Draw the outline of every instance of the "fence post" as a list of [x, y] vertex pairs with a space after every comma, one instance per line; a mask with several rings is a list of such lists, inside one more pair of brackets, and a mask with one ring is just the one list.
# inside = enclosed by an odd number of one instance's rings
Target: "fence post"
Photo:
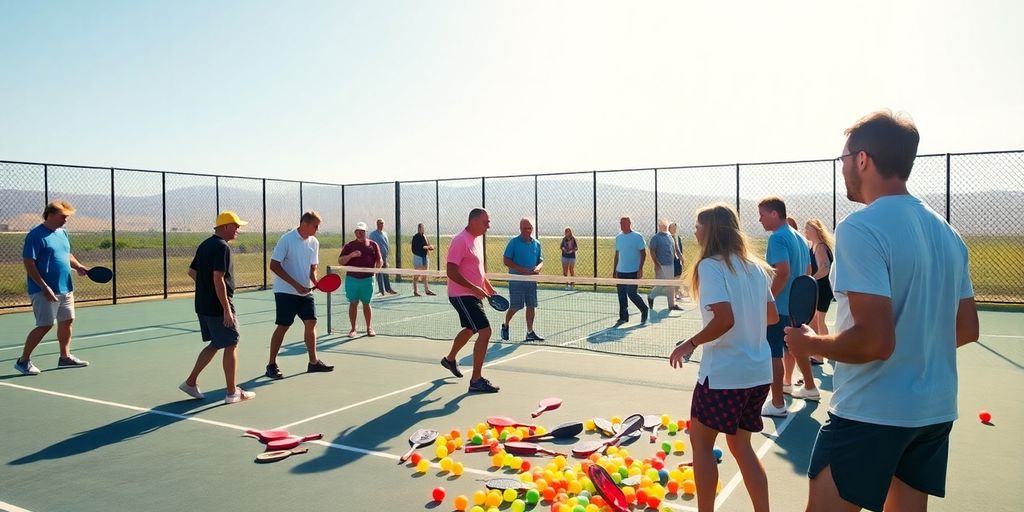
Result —
[[741, 211], [740, 200], [740, 165], [738, 162], [735, 166], [736, 172], [736, 209], [738, 220], [742, 217]]
[[439, 272], [441, 269], [441, 258], [440, 254], [441, 244], [441, 233], [440, 235], [441, 228], [439, 222], [439, 180], [435, 180], [435, 217], [436, 239], [435, 252], [436, 268]]
[[540, 235], [539, 220], [538, 187], [538, 177], [535, 173], [534, 178], [534, 227], [536, 238], [539, 242]]
[[[395, 253], [396, 259], [395, 268], [402, 268], [401, 232], [401, 206], [400, 181], [395, 181], [394, 185], [395, 189], [394, 193], [395, 199]], [[401, 282], [401, 274], [396, 274], [395, 277], [397, 282]]]
[[[263, 231], [262, 235], [263, 249], [263, 290], [267, 289], [268, 281], [268, 271], [267, 242], [267, 209], [266, 190], [267, 180], [262, 178], [262, 217]], [[301, 181], [300, 184], [300, 211], [302, 202], [301, 197]]]
[[[485, 177], [481, 177], [481, 207], [486, 209], [486, 181]], [[488, 270], [487, 263], [487, 238], [486, 233], [483, 236], [483, 250], [484, 264], [485, 274]]]
[[837, 221], [837, 187], [836, 164], [836, 160], [832, 160], [832, 183], [833, 187], [832, 206], [832, 232], [834, 233]]
[[946, 155], [946, 219], [947, 223], [951, 224], [951, 157], [948, 152]]
[[341, 237], [342, 235], [341, 244], [344, 248], [346, 237], [346, 233], [345, 229], [347, 228], [345, 210], [346, 210], [345, 191], [345, 185], [341, 185], [342, 206], [341, 221], [342, 225], [341, 230]]
[[655, 234], [658, 233], [659, 208], [658, 199], [658, 170], [656, 167], [654, 170], [654, 209], [655, 213], [654, 224], [654, 228], [653, 230]]
[[220, 211], [221, 211], [220, 206], [219, 182], [219, 176], [215, 176], [215, 205], [216, 211], [214, 215], [219, 215]]
[[49, 198], [48, 175], [48, 164], [43, 164], [44, 172], [44, 206], [49, 204]]
[[111, 197], [110, 201], [111, 209], [111, 253], [112, 259], [111, 263], [113, 274], [111, 293], [113, 305], [117, 303], [117, 260], [116, 256], [117, 252], [116, 233], [116, 219], [115, 196], [115, 172], [113, 166], [110, 170], [110, 189]]
[[161, 204], [162, 208], [163, 258], [163, 290], [164, 299], [168, 298], [169, 289], [168, 282], [168, 261], [167, 220], [166, 189], [166, 172], [161, 172], [161, 191], [162, 199]]
[[[593, 257], [593, 277], [598, 277], [598, 242], [597, 219], [597, 211], [598, 207], [597, 202], [597, 171], [592, 171], [592, 199], [593, 209], [592, 207], [593, 219], [592, 231], [593, 243], [592, 251]], [[593, 286], [595, 292], [597, 288], [596, 282]], [[613, 270], [613, 277], [614, 275], [614, 268]]]

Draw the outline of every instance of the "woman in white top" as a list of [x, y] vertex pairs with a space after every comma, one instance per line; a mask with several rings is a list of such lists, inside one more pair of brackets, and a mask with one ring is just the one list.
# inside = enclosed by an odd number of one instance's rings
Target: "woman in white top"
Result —
[[696, 386], [692, 395], [689, 434], [693, 452], [693, 461], [699, 511], [713, 511], [719, 471], [713, 455], [714, 443], [719, 433], [725, 433], [729, 449], [738, 464], [755, 511], [769, 511], [767, 476], [751, 445], [751, 433], [762, 431], [761, 407], [768, 394], [772, 377], [771, 353], [766, 337], [767, 325], [778, 322], [778, 315], [770, 289], [770, 266], [749, 252], [746, 237], [739, 228], [738, 217], [731, 207], [720, 203], [698, 211], [695, 232], [700, 254], [690, 270], [691, 297], [700, 304], [704, 327], [692, 337], [679, 344], [670, 356], [670, 365], [678, 369], [699, 345], [704, 345]]

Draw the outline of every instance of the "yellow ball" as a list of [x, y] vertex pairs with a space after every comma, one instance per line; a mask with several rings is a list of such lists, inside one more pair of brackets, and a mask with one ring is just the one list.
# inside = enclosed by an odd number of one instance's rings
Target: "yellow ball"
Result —
[[481, 506], [474, 506], [471, 510], [470, 512], [485, 512], [485, 508], [484, 510]]
[[503, 464], [501, 465], [511, 467], [514, 457], [512, 454], [504, 453], [503, 458]]
[[456, 476], [461, 476], [464, 471], [464, 467], [463, 463], [459, 462], [453, 462], [451, 469], [452, 474]]
[[614, 455], [618, 454], [619, 450], [619, 448], [615, 446], [611, 446], [607, 448], [607, 452], [605, 452], [609, 455]]
[[448, 437], [444, 435], [439, 435], [435, 440], [434, 445], [437, 446], [446, 445], [448, 441]]
[[478, 423], [475, 428], [475, 432], [482, 433], [488, 430], [488, 426], [484, 423]]
[[547, 480], [543, 478], [537, 478], [534, 482], [537, 488], [538, 492], [542, 492], [548, 487]]
[[671, 420], [670, 416], [666, 414], [663, 414], [660, 419], [662, 427], [667, 427]]
[[511, 502], [515, 500], [518, 496], [517, 490], [513, 489], [505, 489], [503, 493], [503, 501], [507, 502]]
[[613, 425], [616, 424], [621, 424], [623, 419], [619, 416], [613, 416], [609, 419]]
[[569, 482], [567, 487], [570, 494], [579, 494], [582, 489], [582, 484], [577, 480], [573, 480]]
[[513, 469], [518, 470], [522, 467], [523, 460], [519, 457], [513, 457], [509, 466]]
[[695, 480], [694, 475], [694, 470], [690, 467], [688, 467], [682, 470], [682, 479], [685, 480]]
[[585, 512], [600, 512], [600, 508], [596, 505], [592, 503], [589, 503], [585, 508]]
[[453, 461], [450, 457], [442, 457], [439, 463], [440, 466], [443, 471], [449, 471], [452, 469]]
[[484, 490], [478, 490], [473, 493], [472, 498], [472, 502], [476, 505], [484, 505], [487, 494]]
[[566, 459], [563, 455], [559, 455], [554, 458], [554, 462], [556, 466], [556, 468], [560, 469], [564, 467], [566, 464]]
[[438, 459], [442, 459], [448, 456], [448, 448], [444, 445], [438, 445], [435, 450], [435, 454]]
[[498, 507], [502, 502], [502, 494], [496, 490], [491, 490], [487, 495], [485, 501], [485, 505], [489, 507]]
[[547, 432], [546, 428], [542, 426], [538, 426], [535, 430], [535, 435], [543, 435], [547, 433]]
[[673, 451], [676, 453], [681, 453], [685, 451], [685, 445], [684, 441], [680, 440], [678, 440], [673, 443]]
[[584, 426], [585, 430], [590, 431], [592, 431], [596, 429], [596, 427], [593, 419], [586, 419], [584, 422]]
[[421, 473], [423, 473], [427, 472], [430, 466], [429, 462], [425, 459], [421, 459], [417, 464], [416, 466], [416, 470]]
[[503, 466], [504, 456], [503, 454], [499, 452], [491, 457], [492, 466], [499, 468]]

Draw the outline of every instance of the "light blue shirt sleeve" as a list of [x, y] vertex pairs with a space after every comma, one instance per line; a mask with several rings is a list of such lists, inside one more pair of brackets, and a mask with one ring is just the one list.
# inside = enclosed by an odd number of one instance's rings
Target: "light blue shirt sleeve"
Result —
[[890, 278], [888, 272], [889, 266], [879, 242], [856, 224], [845, 222], [836, 227], [836, 255], [843, 255], [835, 261], [835, 290], [844, 293], [850, 292], [871, 294], [892, 298]]

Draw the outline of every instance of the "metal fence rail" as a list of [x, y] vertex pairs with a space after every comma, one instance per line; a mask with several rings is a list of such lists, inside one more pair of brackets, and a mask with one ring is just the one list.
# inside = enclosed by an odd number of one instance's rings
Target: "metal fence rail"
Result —
[[[767, 194], [785, 198], [789, 213], [801, 223], [815, 217], [830, 227], [860, 206], [847, 200], [845, 185], [834, 160], [801, 161], [617, 170], [342, 185], [145, 170], [0, 161], [0, 310], [28, 306], [21, 252], [25, 233], [40, 222], [44, 204], [58, 198], [70, 201], [78, 210], [68, 225], [74, 253], [84, 264], [112, 266], [116, 279], [106, 286], [76, 279], [77, 301], [105, 301], [188, 292], [194, 287], [186, 272], [197, 244], [210, 234], [212, 221], [219, 210], [232, 209], [249, 222], [234, 244], [238, 288], [267, 287], [269, 255], [279, 236], [296, 226], [300, 213], [310, 208], [322, 213], [320, 258], [323, 265], [334, 263], [340, 247], [357, 222], [366, 222], [372, 230], [377, 219], [383, 220], [391, 242], [389, 266], [412, 268], [411, 240], [421, 222], [435, 250], [430, 256], [431, 269], [441, 269], [450, 239], [464, 227], [470, 208], [484, 206], [491, 212], [491, 229], [485, 239], [487, 271], [502, 272], [502, 253], [508, 239], [517, 235], [520, 217], [535, 219], [535, 233], [544, 244], [545, 274], [561, 274], [559, 243], [566, 228], [571, 228], [579, 244], [575, 269], [578, 276], [610, 277], [620, 216], [631, 216], [635, 230], [652, 236], [661, 217], [678, 223], [687, 259], [696, 255], [691, 230], [696, 209], [717, 201], [737, 207], [743, 227], [761, 252], [767, 235], [757, 221], [756, 202]], [[947, 219], [968, 243], [977, 299], [988, 302], [1024, 303], [1024, 151], [920, 155], [910, 179], [910, 190]]]

